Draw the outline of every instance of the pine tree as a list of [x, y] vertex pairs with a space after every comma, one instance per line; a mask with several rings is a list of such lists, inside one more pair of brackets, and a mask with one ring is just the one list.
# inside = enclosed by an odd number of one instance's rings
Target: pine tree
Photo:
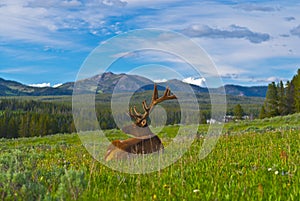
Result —
[[200, 112], [200, 124], [207, 124], [207, 120], [203, 112], [201, 110]]
[[29, 127], [30, 121], [30, 114], [28, 113], [22, 116], [19, 128], [19, 136], [22, 137], [29, 137], [30, 135]]
[[286, 94], [285, 92], [286, 100], [285, 98], [286, 103], [285, 104], [287, 108], [287, 114], [291, 114], [295, 112], [294, 103], [294, 85], [289, 81], [287, 81], [286, 86]]
[[266, 112], [264, 106], [262, 106], [260, 111], [259, 118], [262, 119], [266, 118], [267, 117]]
[[1, 137], [5, 137], [5, 139], [8, 135], [9, 130], [8, 127], [8, 123], [10, 118], [9, 111], [7, 110], [5, 110], [2, 115], [1, 118], [1, 128], [0, 133], [1, 131]]
[[37, 128], [38, 126], [37, 118], [37, 114], [32, 114], [29, 122], [29, 134], [31, 137], [38, 136]]
[[286, 98], [284, 85], [282, 81], [283, 80], [281, 80], [277, 87], [278, 91], [278, 111], [279, 115], [286, 115], [287, 113]]
[[40, 136], [46, 136], [47, 134], [47, 128], [46, 115], [40, 115], [38, 122], [39, 128], [39, 132]]
[[8, 124], [7, 134], [7, 138], [17, 138], [18, 136], [18, 125], [15, 118], [14, 119], [13, 117], [9, 119]]
[[292, 80], [292, 83], [294, 87], [294, 102], [295, 112], [300, 112], [300, 69], [298, 69], [297, 75], [294, 76]]
[[264, 106], [266, 111], [267, 117], [273, 117], [278, 115], [279, 114], [278, 109], [278, 97], [277, 88], [275, 82], [272, 82], [272, 83], [268, 85], [268, 89], [267, 91], [266, 98]]
[[242, 119], [244, 111], [243, 110], [240, 104], [237, 104], [235, 107], [233, 112], [234, 112], [235, 119], [240, 119], [238, 120]]

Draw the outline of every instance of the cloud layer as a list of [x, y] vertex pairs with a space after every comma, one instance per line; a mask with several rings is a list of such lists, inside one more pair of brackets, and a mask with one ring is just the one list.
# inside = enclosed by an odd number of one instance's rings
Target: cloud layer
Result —
[[[224, 79], [229, 82], [238, 82], [247, 84], [251, 80], [262, 81], [256, 84], [266, 84], [261, 80], [266, 80], [276, 74], [283, 78], [289, 78], [294, 74], [300, 63], [300, 27], [299, 23], [300, 15], [300, 1], [272, 1], [266, 0], [249, 3], [249, 1], [224, 1], [218, 0], [212, 1], [156, 0], [88, 0], [84, 1], [78, 0], [2, 0], [0, 7], [0, 73], [11, 76], [19, 74], [13, 78], [21, 80], [27, 78], [26, 83], [43, 83], [46, 77], [51, 76], [50, 80], [53, 84], [68, 81], [74, 81], [76, 74], [84, 60], [90, 51], [109, 38], [134, 29], [153, 28], [168, 29], [177, 31], [189, 37], [203, 48], [211, 57]], [[23, 76], [21, 70], [26, 69], [32, 69], [32, 65], [38, 67], [38, 72], [34, 70], [27, 70], [24, 74], [32, 76]], [[173, 61], [179, 66], [180, 62]], [[173, 45], [182, 45], [180, 42]], [[49, 74], [50, 70], [55, 73]], [[162, 74], [161, 79], [165, 79]]]
[[300, 37], [300, 25], [296, 26], [298, 27], [293, 28], [290, 32], [291, 34], [296, 36]]
[[232, 25], [225, 29], [212, 28], [207, 25], [202, 26], [194, 25], [190, 27], [187, 27], [189, 28], [183, 30], [183, 33], [191, 37], [198, 37], [219, 38], [224, 38], [222, 39], [231, 38], [247, 39], [252, 43], [259, 43], [270, 40], [270, 35], [266, 33], [262, 33], [254, 32], [245, 27], [243, 27], [236, 25]]

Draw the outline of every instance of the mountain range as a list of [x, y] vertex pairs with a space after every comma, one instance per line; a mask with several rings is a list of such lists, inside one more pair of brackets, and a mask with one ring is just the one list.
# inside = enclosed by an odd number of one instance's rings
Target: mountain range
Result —
[[[140, 91], [153, 90], [153, 81], [144, 77], [136, 75], [122, 74], [116, 74], [109, 72], [107, 72], [102, 74], [94, 76], [90, 78], [78, 81], [79, 83], [80, 89], [82, 92], [86, 92], [95, 91], [95, 88], [91, 88], [91, 86], [97, 86], [97, 93], [104, 93], [109, 94], [113, 93], [116, 85], [117, 85], [117, 88], [123, 92], [132, 92], [137, 90]], [[0, 96], [44, 96], [67, 95], [72, 95], [73, 92], [74, 82], [69, 82], [65, 83], [58, 87], [36, 87], [30, 86], [14, 81], [7, 80], [0, 78]], [[254, 86], [248, 87], [236, 85], [225, 85], [224, 87], [227, 95], [239, 96], [265, 97], [267, 90], [267, 86]], [[217, 88], [213, 88], [209, 89], [207, 88], [185, 83], [179, 80], [174, 79], [164, 82], [158, 83], [158, 89], [163, 90], [167, 85], [172, 89], [176, 89], [176, 91], [184, 90], [188, 84], [196, 93], [208, 93], [208, 91], [219, 94], [222, 93], [221, 87]]]

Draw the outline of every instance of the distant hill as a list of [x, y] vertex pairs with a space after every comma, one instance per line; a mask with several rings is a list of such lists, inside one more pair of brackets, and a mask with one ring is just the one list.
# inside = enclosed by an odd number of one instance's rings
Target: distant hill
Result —
[[[269, 87], [265, 86], [254, 86], [248, 87], [236, 85], [226, 85], [224, 86], [226, 94], [237, 96], [241, 96], [256, 97], [264, 97], [266, 96], [267, 88]], [[218, 93], [218, 94], [222, 92], [220, 87], [216, 89], [215, 89], [210, 90], [214, 93]]]
[[[153, 81], [141, 76], [136, 75], [120, 74], [116, 74], [109, 72], [108, 72], [86, 79], [80, 81], [80, 89], [83, 93], [97, 90], [97, 93], [104, 93], [109, 94], [113, 93], [116, 87], [117, 90], [115, 92], [132, 92], [137, 90], [142, 91], [153, 90]], [[73, 92], [74, 82], [69, 82], [65, 83], [60, 86], [55, 88], [51, 87], [36, 87], [28, 86], [18, 82], [7, 80], [0, 78], [0, 96], [44, 96], [67, 95], [72, 95]], [[248, 87], [236, 85], [224, 85], [226, 94], [231, 95], [238, 96], [261, 97], [265, 97], [267, 89], [267, 86], [256, 86]], [[163, 90], [165, 86], [169, 86], [173, 91], [180, 91], [184, 90], [188, 85], [197, 93], [208, 93], [208, 89], [194, 85], [187, 84], [179, 80], [174, 79], [166, 82], [159, 83], [158, 89]], [[220, 94], [222, 92], [221, 88], [214, 88], [209, 91]], [[92, 86], [97, 86], [97, 89], [90, 87]]]
[[65, 95], [70, 95], [72, 94], [72, 90], [68, 90], [55, 88], [51, 87], [34, 87], [25, 85], [15, 81], [5, 80], [1, 78], [0, 79], [0, 96], [46, 96]]
[[[79, 83], [77, 86], [82, 93], [87, 92], [94, 92], [96, 89], [98, 94], [99, 93], [105, 93], [109, 94], [113, 93], [115, 89], [119, 90], [116, 92], [130, 92], [135, 91], [143, 86], [153, 85], [152, 81], [146, 78], [136, 75], [120, 74], [116, 74], [109, 72], [101, 74], [91, 77], [92, 78], [85, 79], [78, 81]], [[74, 83], [66, 83], [57, 88], [61, 89], [72, 90], [73, 90], [73, 87]], [[93, 86], [97, 86], [97, 89], [91, 87], [95, 87]]]

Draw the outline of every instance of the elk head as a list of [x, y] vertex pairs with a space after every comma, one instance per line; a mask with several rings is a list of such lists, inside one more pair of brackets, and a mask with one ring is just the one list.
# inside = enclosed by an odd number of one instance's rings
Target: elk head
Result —
[[138, 138], [131, 138], [124, 140], [114, 140], [110, 146], [108, 147], [107, 152], [105, 156], [105, 160], [108, 161], [114, 159], [118, 159], [127, 158], [129, 155], [129, 153], [136, 154], [147, 154], [155, 152], [164, 149], [163, 145], [159, 137], [152, 133], [148, 126], [147, 120], [149, 116], [155, 105], [162, 102], [166, 100], [176, 99], [176, 95], [171, 95], [171, 90], [167, 87], [162, 97], [158, 97], [158, 91], [155, 83], [151, 102], [149, 106], [147, 104], [145, 100], [142, 103], [144, 113], [142, 114], [137, 111], [135, 106], [129, 109], [129, 116], [134, 120], [134, 124], [122, 128], [123, 132], [136, 136]]
[[130, 117], [135, 120], [135, 125], [139, 126], [140, 127], [146, 127], [148, 126], [147, 122], [147, 118], [148, 118], [150, 113], [154, 107], [156, 105], [161, 102], [166, 101], [164, 100], [176, 99], [176, 97], [175, 95], [171, 95], [171, 92], [169, 88], [167, 87], [162, 97], [158, 98], [158, 92], [156, 84], [154, 86], [153, 96], [152, 94], [152, 100], [149, 106], [148, 107], [145, 99], [142, 103], [142, 104], [144, 111], [144, 113], [142, 114], [138, 112], [137, 111], [135, 106], [130, 108], [129, 113]]

